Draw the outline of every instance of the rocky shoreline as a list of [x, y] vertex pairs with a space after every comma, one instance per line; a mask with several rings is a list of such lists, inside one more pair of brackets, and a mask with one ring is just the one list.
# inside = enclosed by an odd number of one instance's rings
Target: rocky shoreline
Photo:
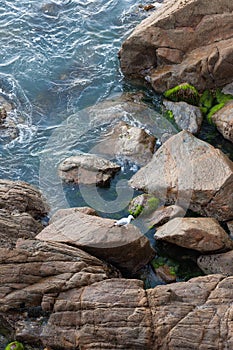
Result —
[[[129, 182], [131, 187], [144, 192], [129, 203], [129, 213], [133, 214], [136, 221], [124, 226], [115, 226], [115, 220], [100, 217], [94, 209], [86, 207], [65, 209], [55, 212], [48, 225], [44, 223], [50, 210], [42, 193], [31, 185], [20, 181], [0, 180], [0, 270], [0, 350], [4, 349], [8, 342], [16, 340], [24, 344], [25, 350], [126, 349], [138, 350], [181, 349], [233, 349], [232, 305], [233, 295], [233, 161], [233, 153], [229, 156], [217, 148], [198, 138], [204, 122], [211, 122], [228, 142], [232, 144], [233, 124], [231, 85], [225, 85], [233, 82], [232, 30], [233, 6], [229, 0], [206, 2], [199, 0], [177, 1], [169, 0], [139, 25], [122, 46], [120, 57], [122, 70], [126, 75], [146, 78], [155, 90], [164, 93], [166, 89], [175, 88], [167, 93], [161, 113], [178, 129], [176, 134], [161, 134], [158, 139], [149, 131], [118, 119], [116, 110], [117, 121], [93, 149], [91, 154], [79, 154], [62, 161], [57, 169], [61, 181], [103, 187], [107, 187], [121, 166], [111, 160], [121, 157], [136, 163], [140, 168]], [[193, 259], [203, 275], [180, 282], [176, 276], [177, 271], [165, 260], [161, 260], [136, 222], [143, 222], [145, 231], [153, 230], [155, 241], [167, 247], [179, 247], [184, 255], [190, 250], [195, 253]], [[146, 289], [143, 281], [136, 278], [138, 271], [147, 264], [151, 264], [165, 284]], [[128, 102], [128, 108], [139, 108], [145, 114], [144, 103], [140, 100]]]

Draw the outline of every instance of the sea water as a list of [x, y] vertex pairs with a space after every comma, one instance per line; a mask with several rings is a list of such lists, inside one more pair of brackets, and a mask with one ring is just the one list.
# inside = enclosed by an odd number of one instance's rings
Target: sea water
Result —
[[[13, 110], [10, 114], [12, 125], [16, 126], [17, 137], [12, 139], [0, 139], [0, 177], [15, 180], [23, 180], [40, 187], [40, 169], [44, 151], [48, 155], [51, 135], [70, 118], [89, 106], [93, 106], [116, 94], [124, 91], [126, 84], [119, 67], [118, 52], [123, 41], [140, 21], [149, 14], [140, 7], [140, 0], [102, 0], [98, 1], [88, 0], [79, 1], [75, 0], [38, 1], [34, 0], [2, 0], [0, 6], [0, 38], [1, 42], [0, 59], [0, 95], [13, 105]], [[59, 148], [64, 148], [63, 142], [65, 138], [61, 137], [59, 141]], [[70, 206], [80, 204], [71, 199]], [[95, 141], [95, 135], [90, 133], [89, 138]], [[52, 204], [56, 210], [59, 206], [56, 201]], [[88, 141], [84, 139], [81, 148], [85, 149], [84, 144]], [[85, 128], [85, 118], [82, 122]], [[150, 1], [143, 1], [144, 5]], [[50, 190], [49, 197], [53, 196]]]

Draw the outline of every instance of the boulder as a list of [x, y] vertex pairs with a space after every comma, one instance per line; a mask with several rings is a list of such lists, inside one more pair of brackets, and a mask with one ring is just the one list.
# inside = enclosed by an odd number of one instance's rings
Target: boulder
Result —
[[79, 212], [89, 215], [99, 216], [95, 209], [88, 207], [72, 207], [74, 208], [61, 209], [57, 210], [52, 216], [49, 222], [50, 224], [55, 222], [56, 221], [69, 215], [74, 213]]
[[189, 104], [185, 102], [178, 102], [166, 101], [166, 100], [162, 102], [168, 111], [169, 109], [172, 113], [175, 121], [178, 126], [181, 130], [185, 130], [188, 131], [193, 134], [197, 134], [200, 129], [202, 123], [203, 117], [199, 107], [197, 107]]
[[223, 136], [223, 137], [232, 142], [233, 142], [233, 101], [228, 101], [225, 106], [223, 106], [220, 110], [213, 114], [212, 119], [218, 130]]
[[151, 347], [145, 347], [145, 349], [151, 349], [155, 350], [162, 349], [175, 350], [173, 349], [185, 350], [189, 349], [192, 350], [219, 349], [223, 350], [227, 348], [231, 349], [233, 344], [233, 328], [228, 326], [231, 320], [233, 309], [232, 303], [233, 293], [232, 282], [233, 284], [233, 277], [224, 278], [222, 275], [210, 275], [191, 279], [187, 282], [182, 282], [166, 285], [162, 285], [146, 291], [149, 307], [151, 311], [151, 315], [153, 335], [155, 339]]
[[110, 277], [119, 276], [118, 272], [97, 259], [82, 251], [77, 248], [71, 247], [64, 244], [58, 243], [43, 242], [38, 240], [26, 240], [24, 241], [19, 241], [17, 247], [13, 249], [0, 248], [0, 267], [1, 271], [0, 288], [0, 312], [4, 313], [13, 310], [29, 310], [40, 306], [44, 311], [51, 312], [58, 293], [72, 289], [79, 288]]
[[19, 181], [4, 180], [0, 179], [0, 208], [8, 210], [10, 212], [17, 212], [22, 213], [24, 212], [30, 214], [34, 218], [40, 218], [44, 216], [49, 212], [49, 208], [44, 199], [40, 191], [34, 187], [30, 185], [25, 182]]
[[61, 179], [66, 182], [73, 182], [79, 184], [90, 185], [94, 184], [104, 187], [109, 185], [112, 177], [119, 171], [121, 167], [117, 164], [103, 158], [88, 154], [81, 154], [67, 158], [63, 162], [59, 164], [58, 170], [58, 174]]
[[14, 247], [16, 243], [19, 238], [28, 239], [32, 239], [43, 229], [43, 225], [34, 219], [30, 214], [26, 213], [19, 213], [15, 212], [11, 213], [4, 209], [0, 209], [0, 247], [10, 248]]
[[216, 1], [208, 0], [189, 0], [185, 1], [181, 0], [169, 0], [151, 15], [140, 23], [126, 40], [123, 44], [119, 54], [122, 72], [127, 76], [142, 77], [149, 81], [156, 91], [162, 92], [185, 81], [195, 86], [200, 90], [222, 86], [232, 82], [233, 70], [233, 31], [232, 27], [233, 13], [233, 5], [231, 0]]
[[158, 149], [149, 163], [138, 171], [130, 180], [130, 185], [134, 187], [157, 197], [168, 203], [175, 203], [186, 209], [190, 209], [201, 214], [201, 215], [214, 217], [220, 221], [229, 220], [233, 218], [233, 163], [219, 150], [207, 143], [198, 139], [185, 130], [170, 138]]
[[186, 213], [184, 209], [181, 207], [177, 205], [173, 205], [169, 206], [164, 206], [160, 207], [156, 210], [150, 215], [146, 219], [146, 221], [147, 227], [160, 226], [173, 219], [177, 217], [184, 217]]
[[153, 155], [156, 140], [154, 136], [150, 135], [144, 130], [140, 128], [132, 126], [122, 121], [114, 126], [108, 133], [101, 137], [102, 140], [92, 149], [95, 153], [105, 156], [113, 158], [118, 157], [129, 160], [136, 163], [141, 166], [144, 165], [150, 161]]
[[216, 219], [210, 218], [190, 218], [175, 218], [171, 220], [163, 226], [158, 228], [155, 234], [155, 238], [158, 240], [161, 240], [172, 243], [185, 248], [196, 250], [203, 253], [233, 249], [233, 242], [228, 235], [222, 228], [218, 223]]
[[105, 219], [95, 216], [87, 215], [80, 212], [76, 212], [57, 221], [47, 227], [35, 238], [45, 241], [66, 243], [78, 247], [95, 256], [110, 263], [118, 268], [123, 270], [129, 273], [133, 273], [150, 261], [154, 255], [154, 251], [151, 247], [148, 239], [144, 236], [141, 233], [137, 227], [131, 224], [123, 226], [114, 226], [115, 221], [110, 219]]
[[233, 276], [233, 250], [230, 251], [225, 253], [208, 255], [203, 255], [199, 257], [197, 261], [198, 265], [202, 271], [206, 274], [220, 274], [229, 276]]

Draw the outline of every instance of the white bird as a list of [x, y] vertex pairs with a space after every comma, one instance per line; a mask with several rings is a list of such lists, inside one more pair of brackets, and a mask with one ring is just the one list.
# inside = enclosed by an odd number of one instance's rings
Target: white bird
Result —
[[114, 226], [121, 226], [129, 224], [134, 218], [132, 215], [130, 215], [126, 218], [122, 218], [114, 223]]

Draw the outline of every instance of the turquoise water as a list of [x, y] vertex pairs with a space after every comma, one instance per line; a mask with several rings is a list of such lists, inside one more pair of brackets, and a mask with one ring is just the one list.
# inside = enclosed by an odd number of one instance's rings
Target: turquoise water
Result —
[[2, 140], [0, 147], [0, 154], [1, 166], [0, 177], [15, 180], [24, 180], [39, 187], [39, 177], [40, 155], [53, 131], [70, 116], [85, 108], [100, 102], [113, 95], [124, 91], [125, 83], [119, 68], [119, 64], [117, 54], [123, 41], [135, 26], [139, 22], [148, 14], [139, 7], [140, 1], [129, 0], [93, 1], [79, 1], [69, 0], [59, 1], [11, 0], [7, 1], [3, 0], [0, 5], [0, 36], [1, 40], [0, 61], [0, 95], [12, 104], [14, 108], [10, 115], [12, 122], [16, 126], [18, 135], [16, 139]]

